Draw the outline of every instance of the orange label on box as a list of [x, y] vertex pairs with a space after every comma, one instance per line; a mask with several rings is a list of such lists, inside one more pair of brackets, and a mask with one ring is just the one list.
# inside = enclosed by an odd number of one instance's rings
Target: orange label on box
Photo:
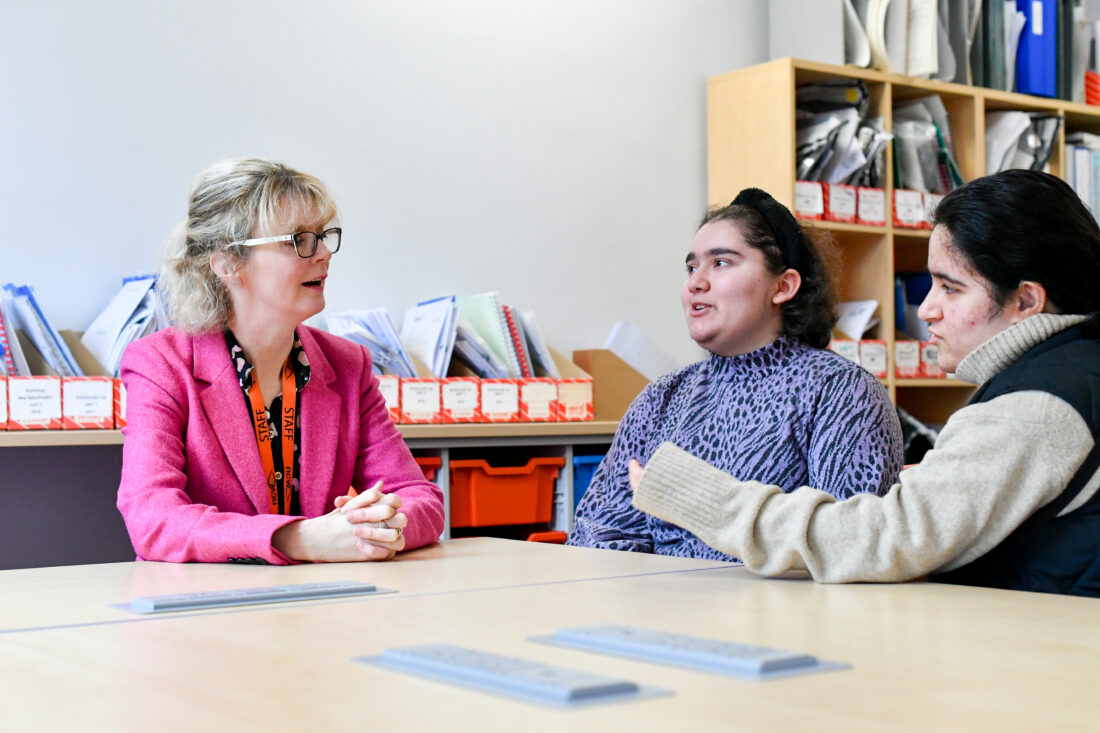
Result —
[[402, 378], [400, 382], [400, 396], [402, 423], [440, 423], [441, 417], [440, 380], [432, 378]]
[[480, 381], [477, 377], [449, 377], [443, 379], [441, 388], [442, 410], [442, 422], [447, 424], [454, 423], [468, 423], [481, 421], [481, 414], [479, 405]]
[[401, 421], [400, 398], [400, 379], [395, 375], [376, 375], [379, 385], [379, 390], [382, 395], [389, 413], [390, 417], [395, 423]]
[[84, 376], [62, 378], [62, 425], [64, 429], [111, 429], [115, 426], [114, 405], [115, 379], [105, 376]]
[[486, 379], [481, 381], [481, 413], [485, 422], [520, 422], [519, 405], [519, 388], [518, 381], [514, 379]]
[[544, 378], [528, 378], [520, 380], [520, 390], [519, 403], [521, 420], [528, 422], [557, 421], [557, 384], [554, 379]]
[[593, 395], [592, 380], [588, 378], [569, 378], [558, 380], [558, 404], [557, 417], [558, 421], [593, 421]]
[[49, 429], [62, 429], [61, 377], [8, 377], [8, 409], [9, 413], [8, 430]]
[[0, 429], [7, 429], [8, 414], [7, 399], [7, 380], [5, 376], [0, 376]]

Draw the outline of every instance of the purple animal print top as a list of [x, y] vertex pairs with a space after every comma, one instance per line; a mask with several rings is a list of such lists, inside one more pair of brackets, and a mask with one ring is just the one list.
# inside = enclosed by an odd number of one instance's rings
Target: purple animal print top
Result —
[[646, 463], [662, 442], [669, 441], [718, 468], [741, 479], [778, 485], [788, 492], [802, 486], [816, 487], [844, 500], [866, 486], [877, 486], [881, 495], [895, 482], [903, 462], [901, 431], [897, 415], [882, 384], [860, 366], [828, 350], [813, 348], [787, 337], [782, 337], [758, 351], [733, 357], [712, 356], [667, 375], [649, 385], [633, 402], [620, 424], [609, 452], [597, 469], [579, 505], [567, 544], [621, 550], [725, 560], [735, 559], [710, 547], [688, 531], [633, 509], [627, 471], [630, 457]]

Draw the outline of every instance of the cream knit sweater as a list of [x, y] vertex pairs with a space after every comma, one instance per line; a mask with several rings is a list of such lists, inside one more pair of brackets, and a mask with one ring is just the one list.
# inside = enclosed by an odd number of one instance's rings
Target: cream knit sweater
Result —
[[[742, 559], [751, 571], [769, 576], [804, 568], [819, 582], [901, 581], [966, 565], [998, 545], [1030, 515], [1059, 496], [1093, 447], [1093, 438], [1083, 419], [1069, 404], [1047, 393], [1025, 390], [959, 409], [948, 421], [935, 444], [918, 466], [904, 471], [886, 495], [861, 494], [844, 501], [807, 486], [786, 495], [778, 487], [736, 479], [666, 442], [651, 458], [633, 498], [634, 507], [685, 528], [716, 549]], [[1083, 316], [1036, 315], [999, 333], [963, 359], [955, 376], [979, 384], [1014, 364], [1030, 347], [1083, 320]], [[1078, 496], [1066, 512], [1089, 497]], [[1097, 490], [1091, 484], [1083, 493]]]

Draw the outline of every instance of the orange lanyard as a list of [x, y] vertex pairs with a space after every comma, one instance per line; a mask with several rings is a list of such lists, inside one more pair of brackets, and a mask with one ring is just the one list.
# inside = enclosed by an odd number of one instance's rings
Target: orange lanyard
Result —
[[[282, 495], [284, 511], [289, 515], [292, 491], [296, 406], [296, 383], [289, 357], [282, 369], [282, 415], [277, 418], [280, 422], [283, 470], [282, 475]], [[270, 439], [270, 431], [263, 399], [258, 379], [254, 378], [248, 389], [248, 396], [252, 412], [257, 442], [269, 490], [270, 509], [272, 514], [280, 514], [279, 486], [275, 476], [273, 454]]]

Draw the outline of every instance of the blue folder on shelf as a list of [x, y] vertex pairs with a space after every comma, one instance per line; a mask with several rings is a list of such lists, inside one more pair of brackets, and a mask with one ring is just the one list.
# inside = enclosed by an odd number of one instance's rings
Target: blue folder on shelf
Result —
[[1026, 22], [1020, 37], [1016, 61], [1016, 84], [1017, 92], [1055, 98], [1058, 91], [1058, 74], [1057, 39], [1059, 22], [1058, 0], [1017, 0], [1017, 10], [1025, 15]]

